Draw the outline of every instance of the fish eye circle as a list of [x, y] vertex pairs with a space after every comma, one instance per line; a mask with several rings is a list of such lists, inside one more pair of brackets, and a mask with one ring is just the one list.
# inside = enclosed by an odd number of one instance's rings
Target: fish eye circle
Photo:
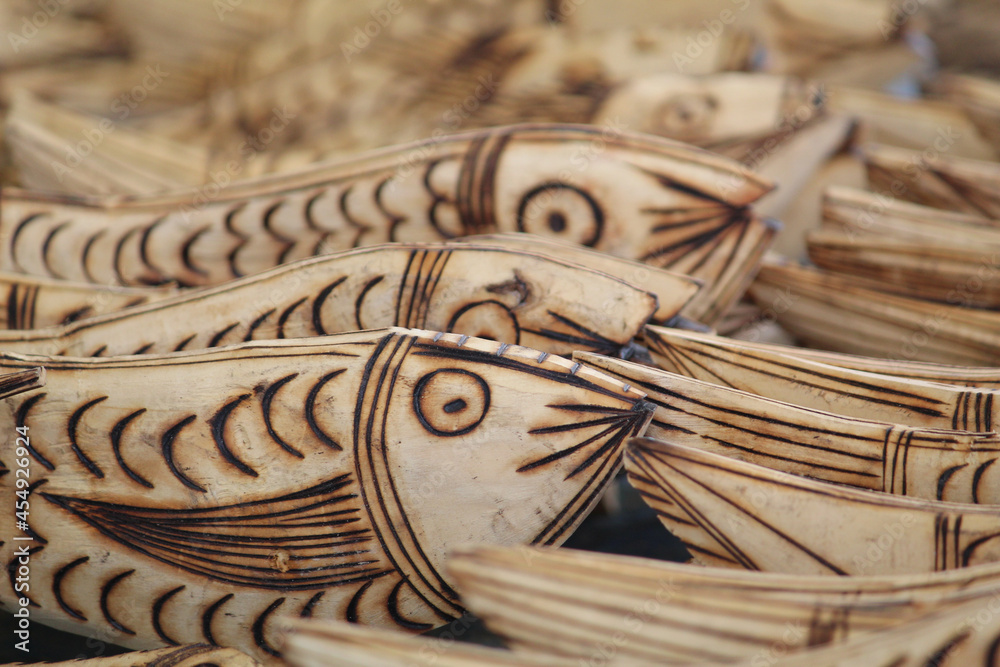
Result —
[[520, 327], [517, 318], [508, 306], [497, 300], [485, 300], [464, 305], [456, 311], [449, 322], [445, 330], [466, 335], [497, 341], [516, 344], [520, 343]]
[[591, 194], [580, 188], [564, 182], [552, 181], [535, 187], [523, 196], [519, 205], [517, 216], [518, 231], [546, 236], [554, 236], [561, 239], [592, 247], [601, 239], [604, 223], [604, 213]]
[[413, 400], [415, 413], [422, 426], [432, 434], [444, 437], [452, 437], [466, 434], [477, 428], [484, 419], [490, 407], [490, 387], [483, 378], [476, 374], [462, 369], [439, 369], [422, 376], [414, 387]]

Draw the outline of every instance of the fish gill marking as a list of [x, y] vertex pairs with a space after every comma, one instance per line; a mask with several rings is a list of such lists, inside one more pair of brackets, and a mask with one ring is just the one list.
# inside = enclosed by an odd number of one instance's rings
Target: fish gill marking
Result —
[[122, 581], [137, 571], [132, 569], [123, 572], [113, 577], [109, 580], [101, 587], [100, 598], [100, 609], [107, 623], [117, 630], [129, 635], [136, 635], [135, 631], [127, 627], [117, 620], [112, 614], [109, 607], [109, 599], [115, 587]]
[[[22, 428], [26, 427], [26, 420], [31, 409], [40, 401], [48, 395], [45, 393], [40, 393], [27, 398], [21, 404], [18, 408], [15, 415], [15, 420], [17, 428]], [[55, 465], [34, 448], [29, 438], [25, 446], [31, 456], [39, 463], [49, 471], [55, 471]]]
[[315, 335], [327, 335], [328, 333], [322, 322], [322, 310], [325, 303], [332, 291], [346, 280], [348, 276], [342, 276], [329, 284], [318, 293], [312, 305], [312, 323]]
[[979, 494], [979, 487], [982, 479], [986, 471], [998, 460], [995, 458], [982, 463], [976, 470], [973, 477], [972, 490], [972, 501], [977, 504], [980, 503]]
[[623, 345], [613, 341], [567, 317], [547, 309], [548, 314], [558, 322], [583, 335], [576, 335], [547, 328], [537, 329], [525, 329], [525, 331], [559, 342], [572, 346], [577, 349], [582, 349], [599, 352], [611, 356], [617, 356]]
[[282, 657], [282, 653], [270, 644], [264, 636], [264, 626], [269, 616], [273, 613], [285, 602], [286, 598], [282, 597], [272, 602], [255, 620], [252, 625], [252, 635], [255, 643], [261, 650], [270, 655], [278, 658]]
[[394, 180], [394, 176], [386, 176], [379, 182], [374, 191], [374, 202], [379, 211], [385, 216], [388, 221], [388, 233], [387, 237], [390, 242], [397, 242], [396, 231], [399, 225], [407, 220], [406, 216], [395, 214], [389, 211], [383, 199], [383, 192], [387, 184]]
[[248, 330], [242, 342], [248, 342], [252, 340], [255, 332], [272, 314], [276, 312], [276, 309], [272, 308], [259, 316], [249, 325]]
[[[202, 276], [209, 276], [209, 271], [194, 264], [191, 254], [193, 246], [199, 238], [211, 230], [211, 225], [206, 225], [192, 234], [183, 244], [181, 248], [181, 258], [185, 267], [193, 273]], [[192, 286], [179, 280], [182, 286]]]
[[[279, 591], [313, 590], [371, 580], [388, 573], [377, 556], [364, 546], [372, 540], [372, 530], [364, 525], [358, 495], [349, 488], [355, 483], [350, 474], [343, 474], [308, 488], [269, 498], [197, 509], [132, 506], [51, 494], [41, 496], [124, 547], [169, 566], [225, 584]], [[283, 568], [273, 564], [281, 552], [285, 559]]]
[[234, 593], [228, 593], [217, 600], [208, 607], [202, 615], [202, 632], [203, 636], [208, 643], [214, 646], [220, 646], [215, 639], [212, 630], [212, 623], [215, 613], [226, 603], [234, 597]]
[[[609, 450], [614, 448], [631, 428], [635, 413], [624, 412], [624, 413], [589, 420], [533, 429], [527, 432], [532, 435], [544, 435], [592, 428], [598, 426], [607, 426], [603, 430], [573, 446], [531, 461], [518, 468], [516, 472], [527, 472], [553, 463], [571, 455], [593, 443], [619, 430], [620, 432], [616, 438], [610, 438], [566, 476], [567, 481], [590, 466]], [[588, 413], [587, 406], [565, 405], [547, 405], [551, 408]]]
[[236, 237], [239, 241], [235, 247], [230, 251], [227, 257], [231, 275], [235, 278], [243, 277], [244, 273], [237, 267], [237, 260], [239, 252], [244, 248], [251, 238], [251, 236], [240, 231], [235, 227], [236, 219], [236, 215], [243, 211], [246, 206], [246, 202], [240, 202], [226, 213], [224, 217], [224, 227], [228, 233]]
[[164, 642], [171, 646], [178, 646], [181, 644], [167, 635], [162, 625], [161, 616], [164, 607], [169, 600], [182, 591], [187, 587], [182, 585], [168, 591], [156, 599], [153, 603], [151, 611], [152, 623], [154, 630], [160, 638]]
[[298, 376], [298, 373], [294, 373], [277, 380], [272, 384], [263, 392], [261, 402], [263, 419], [267, 431], [270, 437], [284, 450], [300, 459], [305, 457], [302, 453], [290, 445], [278, 435], [273, 426], [271, 414], [271, 410], [274, 399], [280, 389]]
[[241, 323], [235, 322], [230, 324], [221, 330], [215, 333], [209, 341], [207, 347], [211, 348], [219, 345], [224, 337], [233, 330]]
[[21, 219], [17, 225], [11, 237], [10, 246], [13, 263], [18, 273], [27, 273], [19, 262], [17, 245], [20, 236], [27, 226], [36, 221], [51, 216], [46, 212], [30, 214]]
[[959, 464], [943, 471], [938, 479], [936, 495], [936, 499], [940, 501], [944, 500], [943, 496], [949, 481], [954, 474], [968, 465], [969, 464]]
[[326, 231], [318, 225], [314, 211], [314, 207], [316, 203], [327, 191], [326, 189], [321, 189], [307, 199], [303, 211], [304, 219], [307, 227], [314, 231], [326, 234]]
[[161, 438], [161, 453], [170, 470], [178, 480], [191, 489], [205, 493], [206, 489], [196, 483], [179, 470], [174, 460], [173, 451], [173, 445], [176, 438], [182, 429], [196, 419], [196, 415], [190, 415], [166, 430]]
[[315, 418], [315, 404], [319, 393], [327, 383], [338, 376], [343, 373], [347, 369], [338, 369], [321, 377], [310, 390], [306, 398], [304, 414], [306, 420], [310, 428], [317, 438], [327, 446], [334, 450], [341, 451], [343, 447], [335, 441], [321, 429]]
[[[395, 570], [407, 578], [416, 577], [423, 585], [423, 590], [413, 586], [414, 593], [440, 617], [450, 621], [454, 616], [441, 608], [442, 603], [461, 614], [462, 609], [456, 602], [458, 595], [436, 570], [416, 538], [389, 471], [388, 448], [378, 447], [376, 442], [385, 438], [385, 408], [391, 399], [399, 369], [416, 342], [413, 337], [388, 334], [381, 339], [367, 362], [360, 382], [354, 416], [353, 442], [355, 468], [360, 484], [362, 503], [368, 508], [374, 534], [379, 542], [383, 553]], [[429, 597], [433, 595], [437, 598], [433, 603]]]
[[393, 588], [387, 600], [387, 608], [393, 621], [399, 626], [413, 631], [422, 632], [430, 629], [434, 626], [426, 623], [414, 622], [404, 617], [399, 610], [398, 606], [399, 602], [399, 593], [403, 586], [408, 584], [405, 579], [400, 579]]
[[[28, 591], [17, 591], [16, 586], [16, 577], [20, 555], [14, 555], [8, 562], [6, 566], [10, 586], [15, 596], [25, 597], [28, 601], [28, 605], [37, 608], [42, 607], [32, 599]], [[30, 561], [30, 556], [43, 550], [45, 546], [37, 546], [28, 548], [28, 555]]]
[[338, 199], [338, 207], [344, 219], [348, 225], [358, 230], [351, 244], [351, 247], [359, 247], [361, 244], [361, 239], [365, 232], [370, 231], [371, 227], [354, 219], [353, 215], [349, 212], [348, 198], [353, 191], [354, 185], [350, 184], [344, 189]]
[[[325, 594], [326, 591], [320, 591], [315, 594], [304, 604], [299, 613], [299, 618], [308, 618], [312, 617], [315, 606], [322, 598]], [[369, 585], [371, 581], [365, 583], [365, 585]]]
[[225, 441], [225, 425], [232, 412], [244, 401], [250, 398], [251, 394], [247, 393], [237, 397], [222, 407], [208, 422], [210, 426], [213, 439], [219, 452], [225, 461], [244, 474], [254, 477], [258, 477], [258, 473], [252, 468], [238, 458]]
[[141, 231], [137, 228], [133, 228], [121, 236], [115, 245], [112, 260], [112, 266], [116, 277], [119, 283], [123, 285], [129, 285], [133, 283], [126, 278], [122, 270], [123, 253], [125, 244], [136, 234]]
[[[150, 238], [156, 228], [167, 220], [168, 215], [163, 215], [156, 219], [143, 230], [139, 244], [139, 253], [140, 259], [143, 264], [157, 275], [164, 275], [164, 272], [154, 265], [150, 258], [149, 249]], [[100, 231], [94, 238], [104, 233], [106, 228]], [[86, 268], [86, 253], [84, 256], [84, 264]]]
[[70, 572], [77, 567], [89, 561], [89, 556], [83, 556], [65, 565], [61, 568], [53, 575], [52, 584], [52, 593], [61, 609], [68, 615], [75, 619], [86, 622], [88, 619], [78, 610], [72, 607], [64, 600], [61, 589], [63, 581]]
[[146, 353], [154, 347], [154, 343], [145, 343], [134, 351], [132, 354], [135, 355], [141, 355]]
[[302, 297], [288, 306], [279, 317], [278, 324], [277, 339], [286, 339], [284, 328], [287, 322], [294, 310], [307, 301], [308, 297]]
[[77, 429], [84, 414], [93, 407], [108, 398], [108, 396], [102, 396], [86, 403], [74, 411], [67, 422], [67, 432], [72, 450], [80, 461], [92, 475], [100, 479], [104, 479], [104, 474], [100, 467], [81, 450], [77, 438]]
[[450, 239], [456, 236], [454, 233], [447, 230], [443, 227], [441, 221], [438, 216], [438, 207], [443, 204], [453, 206], [456, 202], [445, 194], [441, 194], [434, 189], [430, 180], [434, 172], [439, 165], [449, 158], [438, 158], [431, 161], [425, 166], [422, 178], [422, 183], [425, 190], [432, 199], [430, 205], [427, 210], [427, 219], [431, 226], [445, 239]]
[[360, 292], [354, 304], [355, 311], [355, 321], [359, 331], [368, 328], [361, 322], [361, 310], [365, 299], [369, 291], [382, 281], [386, 277], [383, 275], [373, 278], [367, 282]]
[[361, 585], [350, 600], [345, 612], [345, 621], [356, 624], [359, 622], [359, 610], [361, 600], [364, 594], [373, 584], [375, 580], [369, 580]]
[[191, 334], [176, 345], [173, 351], [178, 352], [184, 350], [187, 345], [196, 338], [196, 334]]

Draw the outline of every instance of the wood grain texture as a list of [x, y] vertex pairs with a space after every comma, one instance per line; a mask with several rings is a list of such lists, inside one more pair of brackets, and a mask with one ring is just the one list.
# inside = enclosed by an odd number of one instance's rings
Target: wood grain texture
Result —
[[781, 471], [850, 486], [918, 498], [967, 503], [1000, 504], [1000, 485], [993, 481], [995, 463], [1000, 459], [1000, 438], [997, 434], [918, 428], [898, 423], [863, 420], [805, 408], [617, 359], [579, 352], [574, 358], [610, 374], [649, 393], [646, 399], [658, 406], [648, 436], [724, 455]]
[[114, 656], [43, 663], [52, 667], [236, 667], [257, 667], [261, 664], [241, 651], [230, 648], [223, 648], [207, 644], [190, 644], [177, 647], [132, 652]]
[[[105, 356], [201, 349], [254, 340], [298, 338], [389, 326], [403, 326], [455, 332], [515, 344], [521, 344], [556, 354], [569, 354], [580, 348], [616, 354], [627, 345], [657, 309], [657, 297], [607, 274], [505, 244], [471, 243], [387, 244], [301, 260], [213, 287], [187, 291], [168, 299], [51, 329], [0, 333], [0, 347], [6, 351], [76, 356]], [[698, 289], [696, 281], [667, 273], [672, 284], [662, 296], [662, 310], [676, 314]]]
[[101, 285], [30, 276], [14, 273], [0, 272], [0, 329], [31, 329], [62, 325], [84, 318], [96, 316], [163, 299], [176, 294], [178, 290], [174, 286], [137, 288]]
[[846, 578], [749, 572], [563, 549], [470, 547], [457, 550], [448, 565], [468, 606], [519, 653], [569, 658], [585, 663], [614, 647], [617, 660], [632, 665], [691, 664], [762, 660], [776, 644], [791, 654], [827, 644], [841, 644], [898, 626], [936, 610], [959, 607], [973, 600], [983, 607], [996, 601], [996, 564], [965, 569], [980, 571], [983, 578], [970, 585], [970, 577], [961, 571], [915, 576], [852, 577]]
[[636, 439], [630, 441], [625, 457], [629, 478], [668, 529], [684, 541], [695, 559], [706, 564], [773, 572], [834, 575], [928, 573], [994, 562], [1000, 558], [1000, 513], [995, 507], [928, 501], [856, 489], [799, 477], [708, 452], [653, 439]]
[[291, 173], [238, 182], [220, 192], [210, 189], [133, 199], [60, 198], [6, 189], [0, 198], [0, 269], [78, 280], [139, 285], [173, 280], [187, 286], [215, 284], [314, 254], [390, 241], [437, 241], [467, 234], [524, 231], [580, 243], [612, 254], [672, 268], [694, 252], [727, 259], [733, 248], [728, 240], [752, 224], [747, 207], [773, 186], [743, 171], [738, 163], [682, 144], [626, 132], [607, 134], [588, 126], [525, 125], [472, 132], [370, 152], [347, 161], [323, 164]]
[[773, 312], [781, 326], [805, 342], [826, 349], [853, 354], [945, 364], [979, 366], [1000, 364], [1000, 317], [997, 313], [925, 301], [878, 291], [876, 283], [787, 264], [764, 265], [748, 293], [765, 312]]
[[754, 346], [735, 340], [709, 334], [652, 326], [644, 330], [643, 339], [655, 363], [664, 370], [804, 407], [861, 419], [907, 424], [916, 427], [989, 432], [1000, 422], [1000, 397], [995, 389], [950, 385], [840, 367], [795, 355], [791, 349], [760, 345]]
[[45, 369], [41, 366], [36, 367], [9, 373], [0, 374], [0, 400], [44, 386], [45, 382]]
[[962, 108], [970, 120], [991, 143], [996, 153], [1000, 155], [1000, 85], [993, 79], [965, 74], [942, 73], [931, 84], [932, 91]]
[[[0, 548], [2, 563], [14, 563], [19, 546], [30, 546], [32, 620], [79, 633], [102, 632], [117, 644], [138, 648], [203, 641], [238, 648], [265, 662], [275, 661], [274, 624], [279, 615], [334, 618], [419, 632], [461, 615], [463, 609], [443, 568], [450, 547], [467, 542], [560, 544], [585, 517], [619, 467], [625, 439], [643, 432], [652, 414], [641, 393], [575, 362], [526, 348], [459, 335], [392, 329], [296, 340], [259, 342], [208, 351], [102, 359], [3, 356], [0, 370], [26, 369], [44, 359], [46, 387], [4, 401], [0, 418], [10, 432], [22, 426], [31, 461], [28, 530], [16, 530], [12, 511], [0, 519], [3, 535], [26, 535], [32, 542], [9, 541]], [[0, 601], [8, 610], [17, 605], [13, 576], [0, 589]], [[14, 494], [14, 474], [0, 476], [3, 498]]]
[[[453, 638], [408, 637], [399, 633], [342, 623], [298, 620], [288, 622], [284, 639], [287, 664], [291, 667], [518, 667], [573, 667], [579, 663], [565, 659], [543, 656], [529, 656], [500, 649], [493, 649], [457, 641]], [[460, 630], [464, 627], [460, 620], [455, 622]]]
[[905, 200], [947, 210], [1000, 219], [1000, 167], [997, 163], [952, 157], [938, 150], [914, 151], [873, 144], [864, 150], [863, 157], [871, 187], [877, 191], [894, 193]]

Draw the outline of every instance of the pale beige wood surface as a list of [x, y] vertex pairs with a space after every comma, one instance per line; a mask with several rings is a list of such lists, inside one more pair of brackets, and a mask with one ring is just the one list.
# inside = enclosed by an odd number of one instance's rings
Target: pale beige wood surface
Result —
[[[772, 187], [765, 180], [743, 174], [737, 163], [682, 144], [625, 132], [605, 136], [598, 127], [527, 125], [467, 133], [364, 154], [347, 161], [252, 181], [242, 181], [220, 192], [215, 188], [137, 199], [62, 199], [7, 189], [0, 200], [0, 269], [103, 283], [145, 284], [172, 279], [184, 285], [209, 285], [319, 253], [388, 241], [440, 240], [472, 233], [523, 231], [581, 243], [609, 253], [685, 272], [685, 261], [705, 262], [708, 256], [728, 258], [743, 236], [760, 227], [746, 208]], [[757, 232], [757, 243], [770, 238]]]
[[[15, 592], [8, 581], [0, 591], [0, 602], [10, 611], [27, 592], [33, 621], [82, 634], [100, 632], [115, 643], [134, 648], [204, 641], [234, 647], [273, 664], [276, 620], [283, 615], [335, 618], [414, 631], [430, 629], [463, 613], [444, 566], [451, 547], [468, 542], [560, 544], [584, 518], [619, 468], [625, 438], [643, 433], [652, 413], [642, 394], [578, 363], [529, 349], [455, 334], [390, 329], [297, 340], [258, 342], [207, 351], [108, 359], [4, 355], [0, 367], [6, 371], [45, 365], [46, 387], [5, 400], [0, 417], [8, 433], [21, 426], [30, 460], [30, 517], [18, 529], [13, 511], [0, 518], [4, 535], [32, 537], [30, 541], [6, 541], [0, 555], [8, 563], [20, 546], [30, 548], [31, 590]], [[0, 476], [0, 495], [12, 503], [16, 475]]]
[[970, 120], [992, 143], [996, 151], [1000, 151], [1000, 83], [996, 79], [953, 73], [946, 73], [933, 80], [931, 90], [958, 105], [964, 110]]
[[696, 560], [708, 564], [774, 572], [835, 575], [928, 573], [995, 562], [1000, 558], [1000, 511], [996, 507], [914, 499], [811, 480], [705, 451], [652, 439], [633, 439], [625, 452], [629, 479], [667, 528], [683, 541]]
[[868, 421], [805, 408], [626, 361], [587, 353], [576, 353], [575, 358], [647, 392], [649, 401], [658, 406], [647, 435], [674, 443], [724, 455], [777, 470], [854, 487], [933, 500], [1000, 505], [993, 467], [1000, 455], [1000, 438], [997, 434], [917, 428], [897, 422]]
[[207, 644], [192, 644], [183, 646], [132, 652], [111, 656], [42, 663], [49, 666], [68, 667], [256, 667], [261, 664], [244, 653], [235, 649], [218, 647]]
[[657, 365], [667, 371], [813, 409], [822, 410], [860, 419], [885, 421], [929, 428], [992, 431], [1000, 420], [1000, 403], [995, 389], [970, 390], [966, 387], [897, 377], [892, 375], [845, 368], [783, 353], [787, 348], [760, 345], [756, 346], [714, 335], [653, 326], [645, 329], [643, 339]]
[[[605, 273], [496, 242], [385, 244], [300, 260], [213, 287], [185, 291], [172, 298], [48, 329], [0, 332], [0, 350], [75, 356], [106, 356], [199, 349], [256, 340], [305, 337], [389, 326], [403, 326], [455, 332], [567, 355], [580, 348], [615, 354], [627, 345], [656, 310], [658, 297]], [[658, 284], [666, 290], [659, 302], [663, 312], [674, 316], [699, 288], [696, 282], [678, 274], [665, 274]]]
[[1000, 315], [994, 312], [952, 306], [878, 291], [879, 283], [786, 264], [768, 263], [763, 266], [748, 293], [761, 308], [775, 313], [780, 324], [805, 343], [830, 350], [861, 355], [959, 365], [991, 366], [1000, 362]]
[[[562, 656], [585, 662], [613, 647], [621, 664], [652, 665], [753, 660], [777, 643], [794, 653], [818, 646], [860, 640], [875, 630], [881, 633], [936, 610], [964, 605], [971, 600], [984, 607], [996, 599], [996, 565], [923, 575], [842, 578], [738, 571], [726, 568], [697, 567], [664, 561], [563, 549], [472, 547], [458, 549], [448, 565], [472, 611], [521, 654]], [[982, 578], [970, 585], [972, 571], [980, 571]]]

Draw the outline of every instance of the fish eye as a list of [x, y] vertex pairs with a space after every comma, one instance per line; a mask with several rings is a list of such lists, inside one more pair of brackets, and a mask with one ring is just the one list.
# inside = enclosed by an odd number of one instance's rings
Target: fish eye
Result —
[[532, 189], [522, 197], [518, 211], [518, 231], [552, 237], [592, 247], [600, 241], [603, 232], [604, 214], [601, 208], [590, 194], [582, 189], [564, 182], [549, 182]]
[[520, 327], [516, 316], [509, 307], [499, 301], [493, 300], [486, 300], [467, 304], [457, 310], [448, 323], [447, 330], [472, 336], [496, 341], [516, 344], [520, 344]]
[[414, 388], [413, 402], [416, 415], [423, 427], [436, 436], [449, 437], [464, 435], [475, 429], [483, 420], [490, 407], [490, 393], [489, 386], [483, 378], [471, 372], [460, 369], [439, 369], [422, 376]]

